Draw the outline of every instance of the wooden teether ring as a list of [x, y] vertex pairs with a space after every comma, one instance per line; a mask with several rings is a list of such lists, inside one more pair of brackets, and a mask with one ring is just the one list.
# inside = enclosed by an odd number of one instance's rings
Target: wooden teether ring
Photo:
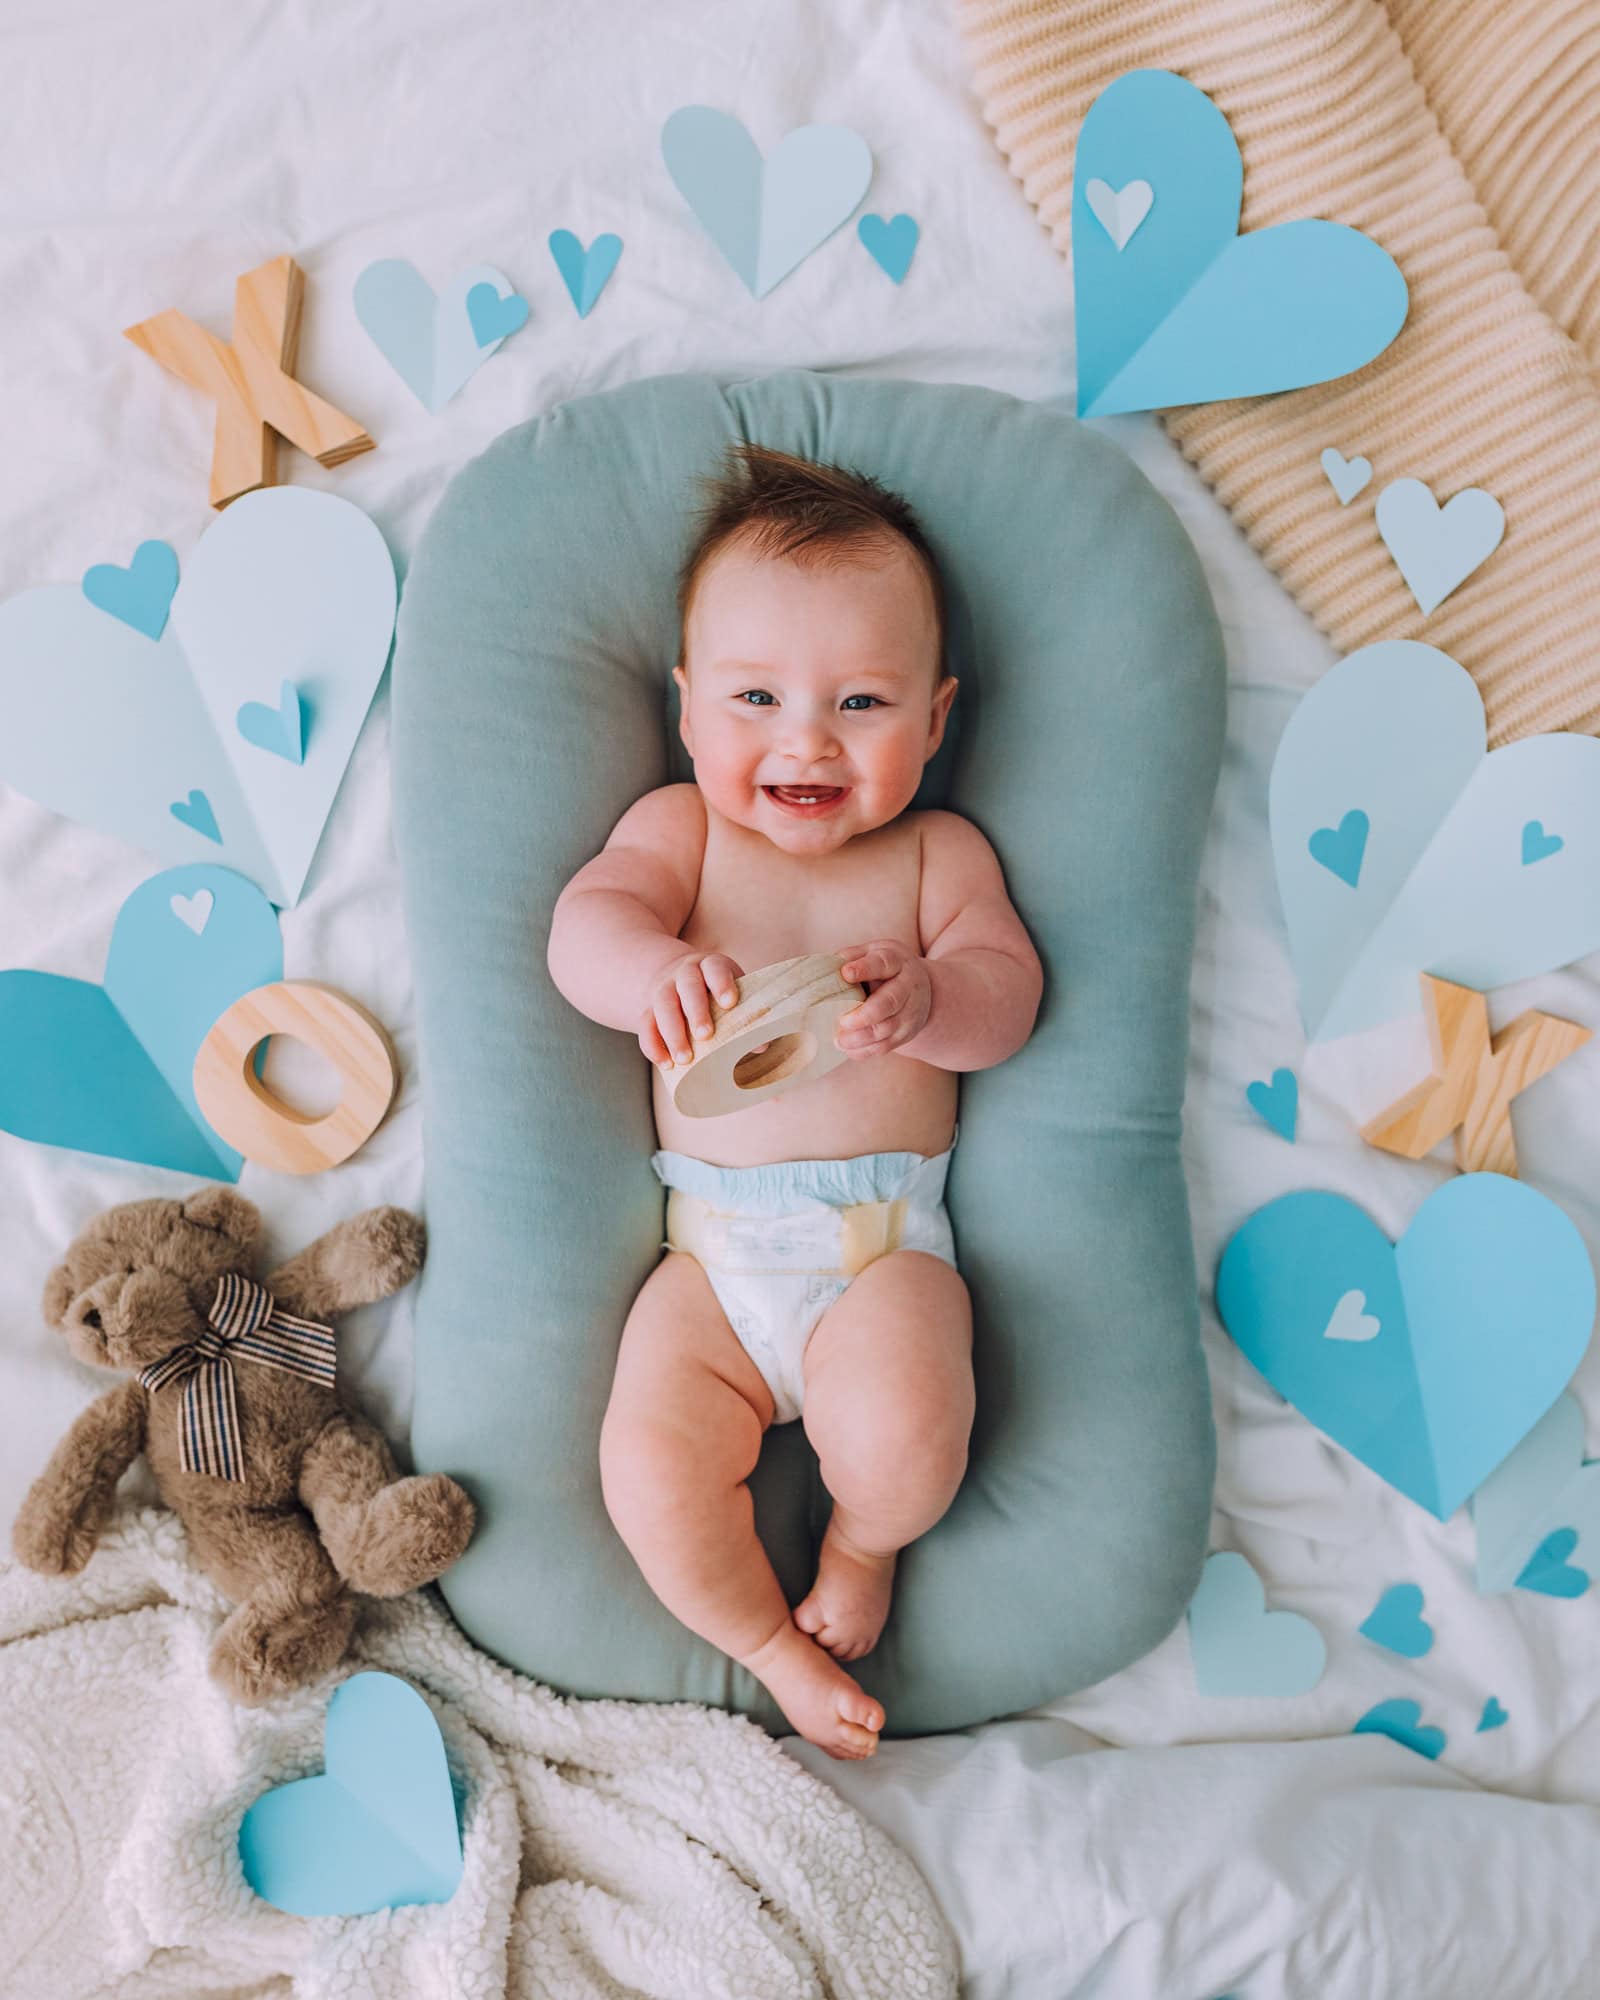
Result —
[[[397, 1062], [387, 1035], [373, 1017], [346, 996], [312, 982], [294, 981], [261, 986], [234, 1002], [209, 1031], [194, 1061], [193, 1086], [199, 1109], [219, 1136], [252, 1163], [286, 1173], [303, 1175], [324, 1171], [347, 1160], [371, 1137], [391, 1106], [398, 1084]], [[255, 1075], [254, 1056], [263, 1041], [273, 1035], [290, 1036], [311, 1046], [334, 1066], [341, 1080], [341, 1099], [332, 1111], [318, 1118], [299, 1113], [278, 1099]]]
[[839, 954], [813, 954], [782, 960], [748, 973], [736, 981], [737, 1000], [725, 1010], [712, 1001], [713, 1032], [689, 1065], [664, 1074], [676, 1109], [687, 1117], [716, 1117], [748, 1108], [824, 1076], [847, 1059], [834, 1044], [834, 1029], [840, 1017], [864, 999], [864, 987], [841, 979]]

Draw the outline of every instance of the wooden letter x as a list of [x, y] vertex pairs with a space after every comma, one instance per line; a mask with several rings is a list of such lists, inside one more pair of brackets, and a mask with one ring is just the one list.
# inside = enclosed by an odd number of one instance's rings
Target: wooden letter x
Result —
[[174, 308], [125, 329], [125, 336], [170, 370], [213, 398], [218, 406], [209, 501], [219, 509], [246, 492], [274, 482], [276, 471], [275, 433], [279, 433], [328, 468], [373, 448], [373, 441], [358, 424], [293, 380], [304, 276], [291, 257], [283, 256], [237, 279], [232, 343], [225, 343]]
[[1489, 1171], [1516, 1177], [1517, 1161], [1510, 1117], [1511, 1100], [1591, 1039], [1590, 1029], [1534, 1010], [1523, 1014], [1490, 1040], [1485, 995], [1423, 974], [1422, 983], [1436, 1074], [1390, 1107], [1362, 1129], [1366, 1142], [1407, 1158], [1421, 1159], [1453, 1131], [1458, 1166], [1465, 1172]]

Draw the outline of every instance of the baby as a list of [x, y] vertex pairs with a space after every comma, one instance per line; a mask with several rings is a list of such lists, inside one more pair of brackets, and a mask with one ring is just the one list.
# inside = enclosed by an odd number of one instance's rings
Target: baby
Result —
[[[1043, 971], [986, 838], [956, 813], [906, 810], [942, 737], [958, 682], [943, 671], [944, 599], [936, 563], [910, 507], [870, 479], [745, 444], [731, 453], [681, 577], [680, 730], [696, 779], [644, 795], [560, 895], [547, 958], [557, 988], [592, 1020], [636, 1033], [653, 1069], [657, 1175], [668, 1188], [667, 1251], [641, 1288], [624, 1328], [599, 1454], [607, 1511], [651, 1588], [678, 1620], [750, 1669], [801, 1735], [842, 1759], [872, 1755], [886, 1717], [842, 1665], [871, 1651], [887, 1617], [897, 1553], [943, 1517], [965, 1473], [974, 1402], [969, 1294], [956, 1269], [943, 1189], [956, 1135], [957, 1073], [1001, 1063], [1028, 1039], [1040, 1001]], [[844, 952], [841, 974], [869, 992], [834, 1031], [846, 1061], [818, 1080], [730, 1114], [690, 1120], [677, 1111], [665, 1084], [745, 971], [800, 954]], [[812, 1589], [792, 1613], [756, 1532], [748, 1485], [767, 1426], [802, 1418], [833, 1505]]]

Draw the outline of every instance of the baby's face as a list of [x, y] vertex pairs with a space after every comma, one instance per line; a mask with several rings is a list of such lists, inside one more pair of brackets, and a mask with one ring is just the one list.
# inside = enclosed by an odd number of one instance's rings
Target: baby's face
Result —
[[938, 676], [935, 615], [928, 581], [911, 552], [891, 543], [861, 559], [804, 566], [784, 558], [758, 557], [736, 542], [719, 551], [699, 576], [684, 635], [685, 663], [673, 669], [684, 699], [680, 731], [708, 805], [795, 855], [820, 855], [897, 816], [913, 799], [925, 763], [938, 747], [957, 683]]

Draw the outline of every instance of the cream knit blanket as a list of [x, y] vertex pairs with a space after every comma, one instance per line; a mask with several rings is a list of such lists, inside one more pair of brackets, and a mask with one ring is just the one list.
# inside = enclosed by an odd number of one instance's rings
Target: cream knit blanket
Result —
[[[1395, 258], [1410, 287], [1409, 319], [1390, 349], [1352, 376], [1296, 392], [1174, 409], [1165, 426], [1281, 580], [1342, 652], [1384, 638], [1425, 638], [1467, 667], [1484, 695], [1493, 742], [1558, 728], [1600, 732], [1600, 0], [955, 0], [986, 118], [1057, 247], [1069, 260], [1073, 155], [1080, 123], [1095, 96], [1120, 73], [1145, 66], [1175, 70], [1208, 94], [1228, 118], [1244, 160], [1243, 230], [1310, 215], [1366, 231]], [[1487, 562], [1425, 620], [1377, 533], [1372, 506], [1383, 485], [1402, 475], [1423, 479], [1441, 504], [1466, 486], [1485, 487], [1505, 508], [1506, 536]], [[1326, 445], [1371, 459], [1374, 478], [1359, 499], [1341, 508], [1318, 463]]]

